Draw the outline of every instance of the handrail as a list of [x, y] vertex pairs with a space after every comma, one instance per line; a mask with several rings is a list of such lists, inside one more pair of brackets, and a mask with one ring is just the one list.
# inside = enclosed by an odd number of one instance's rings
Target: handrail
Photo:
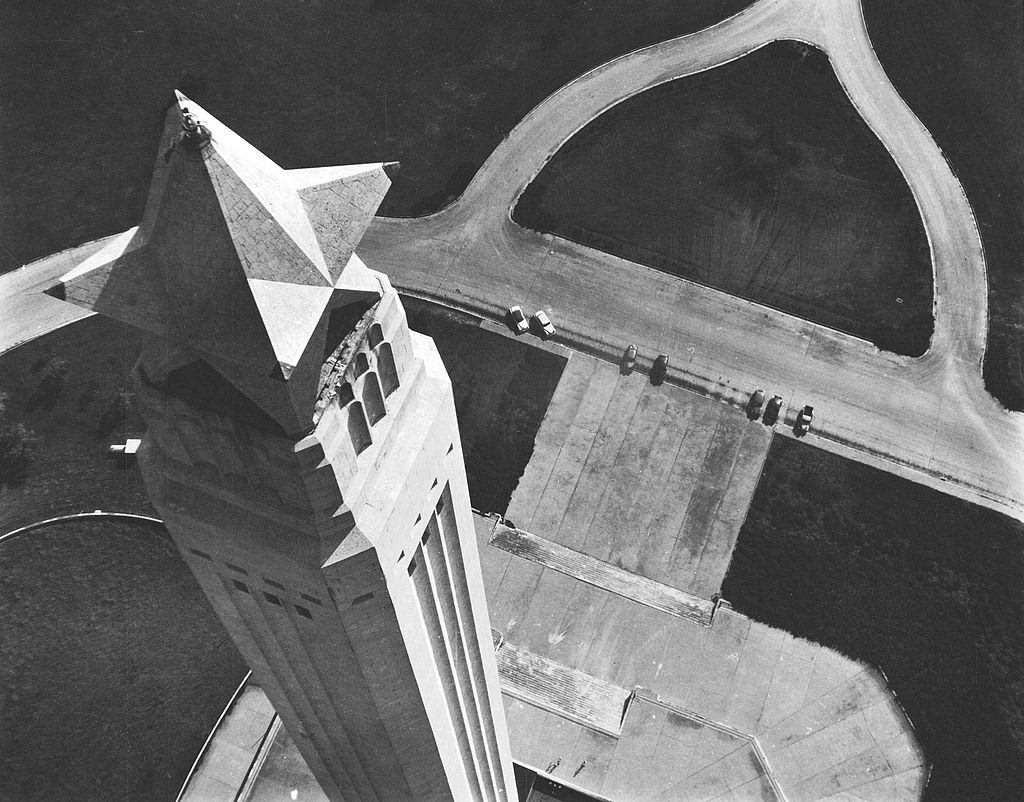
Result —
[[110, 512], [99, 510], [86, 513], [74, 513], [53, 517], [17, 528], [0, 536], [0, 544], [14, 537], [42, 527], [51, 524], [69, 520], [92, 518], [110, 518], [143, 521], [163, 525], [163, 520], [151, 516], [122, 512]]

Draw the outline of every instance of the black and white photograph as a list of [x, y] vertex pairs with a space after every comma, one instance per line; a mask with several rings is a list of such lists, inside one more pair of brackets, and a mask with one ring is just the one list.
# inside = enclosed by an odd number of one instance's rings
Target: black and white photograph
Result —
[[7, 0], [0, 12], [0, 802], [1014, 802], [1024, 798], [1024, 0]]

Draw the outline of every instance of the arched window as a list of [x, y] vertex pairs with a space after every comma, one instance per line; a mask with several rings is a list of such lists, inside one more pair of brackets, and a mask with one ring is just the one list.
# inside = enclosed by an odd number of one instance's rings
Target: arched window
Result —
[[362, 395], [368, 419], [371, 426], [375, 424], [385, 416], [386, 412], [384, 403], [376, 373], [370, 372], [365, 376], [363, 391]]
[[378, 323], [374, 323], [370, 328], [368, 336], [368, 341], [371, 348], [373, 348], [380, 344], [384, 339], [383, 331], [381, 325]]
[[369, 367], [368, 359], [365, 353], [360, 352], [355, 355], [355, 376], [357, 378], [367, 371]]
[[344, 407], [355, 399], [351, 384], [347, 382], [344, 382], [336, 387], [336, 395], [339, 406]]
[[365, 450], [372, 443], [370, 432], [363, 411], [363, 407], [361, 403], [357, 401], [348, 406], [348, 429], [356, 455]]
[[390, 396], [392, 392], [398, 388], [400, 384], [392, 349], [390, 343], [383, 342], [378, 351], [378, 369], [385, 396]]

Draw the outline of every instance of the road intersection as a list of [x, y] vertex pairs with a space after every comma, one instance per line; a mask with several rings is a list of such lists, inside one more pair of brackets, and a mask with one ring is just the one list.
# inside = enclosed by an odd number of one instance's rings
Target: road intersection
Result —
[[[759, 0], [741, 13], [702, 31], [632, 52], [584, 74], [543, 101], [504, 139], [456, 202], [434, 215], [412, 219], [376, 218], [360, 245], [360, 254], [371, 267], [387, 274], [398, 289], [497, 320], [509, 305], [548, 309], [565, 345], [614, 359], [633, 341], [648, 360], [661, 351], [673, 356], [668, 379], [727, 402], [742, 404], [756, 386], [785, 397], [788, 422], [805, 403], [816, 407], [812, 442], [1024, 519], [1024, 415], [1005, 411], [984, 389], [981, 369], [987, 333], [987, 282], [984, 256], [975, 218], [962, 188], [937, 145], [888, 80], [870, 44], [859, 0]], [[908, 182], [923, 219], [932, 254], [935, 285], [935, 329], [928, 352], [918, 359], [890, 354], [852, 336], [551, 236], [525, 230], [511, 221], [510, 212], [520, 194], [548, 160], [575, 132], [613, 105], [658, 84], [718, 66], [782, 38], [802, 41], [824, 50], [853, 103], [893, 157]], [[0, 277], [0, 352], [86, 315], [81, 311], [39, 293], [110, 238], [57, 254]]]

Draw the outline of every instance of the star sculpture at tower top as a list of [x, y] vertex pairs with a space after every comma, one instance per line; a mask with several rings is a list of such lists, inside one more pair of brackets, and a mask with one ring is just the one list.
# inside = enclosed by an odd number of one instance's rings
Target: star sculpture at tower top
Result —
[[287, 382], [305, 355], [322, 348], [330, 310], [380, 296], [380, 283], [354, 252], [390, 184], [391, 164], [380, 163], [292, 170], [283, 169], [182, 94], [176, 93], [177, 102], [169, 111], [142, 223], [115, 239], [62, 278], [51, 294], [157, 335], [235, 376], [249, 374]]

